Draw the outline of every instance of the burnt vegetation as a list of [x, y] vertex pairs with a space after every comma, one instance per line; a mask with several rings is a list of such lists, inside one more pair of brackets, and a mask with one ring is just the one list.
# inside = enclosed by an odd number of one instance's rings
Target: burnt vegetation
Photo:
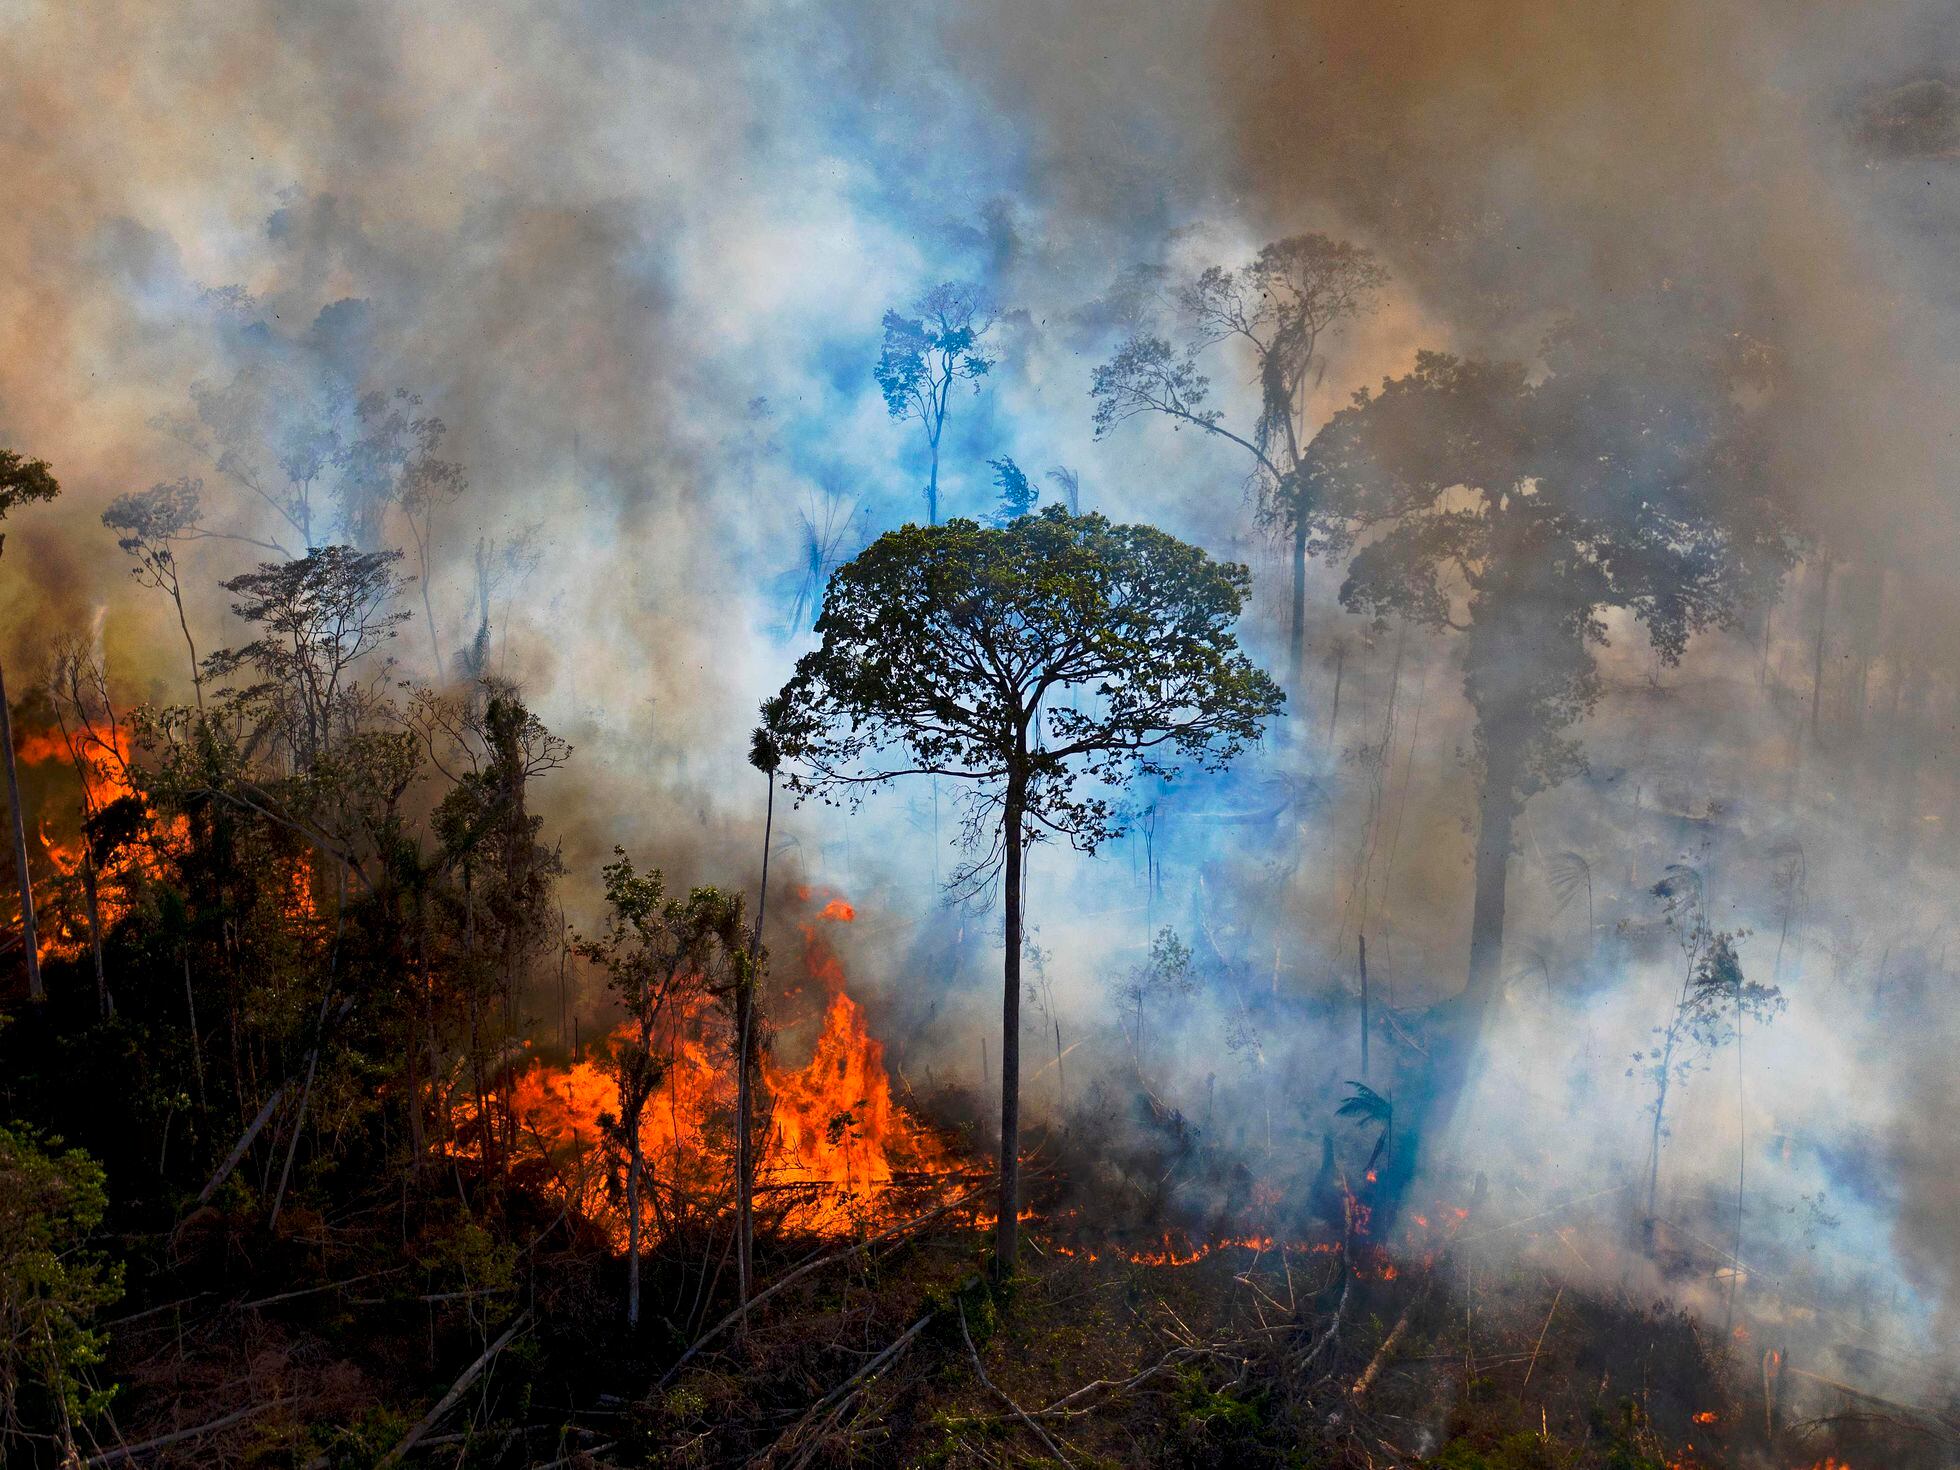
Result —
[[[1826, 638], [1834, 565], [1766, 472], [1758, 408], [1776, 393], [1776, 354], [1704, 303], [1669, 304], [1665, 350], [1616, 318], [1561, 321], [1530, 366], [1429, 353], [1315, 421], [1330, 344], [1393, 288], [1372, 251], [1304, 234], [1135, 301], [1082, 388], [1096, 436], [1185, 429], [1238, 463], [1209, 486], [1273, 544], [1280, 595], [1261, 605], [1247, 565], [1083, 506], [1083, 479], [986, 455], [975, 514], [944, 516], [964, 416], [1011, 371], [1014, 323], [977, 284], [943, 283], [886, 315], [865, 367], [923, 472], [924, 517], [857, 540], [859, 501], [807, 511], [777, 678], [748, 742], [761, 848], [625, 850], [581, 870], [544, 812], [578, 758], [492, 651], [529, 562], [480, 538], [466, 646], [446, 648], [430, 580], [470, 481], [415, 393], [344, 384], [326, 402], [250, 371], [158, 425], [205, 470], [108, 499], [100, 538], [175, 632], [141, 679], [73, 628], [1, 692], [15, 884], [0, 1013], [0, 1453], [9, 1465], [1145, 1465], [1573, 1470], [1942, 1465], [1960, 1451], [1954, 1383], [1875, 1368], [1871, 1333], [1810, 1331], [1852, 1295], [1757, 1287], [1743, 1053], [1802, 1001], [1785, 968], [1809, 867], [1794, 837], [1765, 860], [1775, 934], [1717, 926], [1704, 804], [1655, 794], [1673, 853], [1524, 849], [1549, 793], [1605, 803], [1585, 742], [1624, 644], [1644, 646], [1655, 691], [1704, 636], [1764, 641], [1784, 599]], [[879, 1009], [851, 989], [855, 903], [777, 831], [799, 809], [898, 800], [892, 786], [926, 790], [954, 845], [947, 973], [973, 948], [1001, 1020], [961, 1032], [962, 1069], [902, 1033], [938, 1005], [933, 975]], [[1546, 1205], [1479, 1155], [1476, 1128], [1536, 1085], [1490, 1061], [1505, 1007], [1554, 1027], [1556, 989], [1605, 991], [1618, 962], [1666, 975], [1641, 1051], [1595, 1059], [1640, 1087], [1642, 1155]], [[1412, 962], [1387, 917], [1431, 674], [1460, 686], [1464, 925], [1409, 1002]], [[1043, 948], [1071, 897], [1027, 868], [1065, 850], [1115, 866], [1135, 850], [1141, 942], [1084, 961]], [[1669, 1197], [1670, 1140], [1732, 1102], [1689, 1079], [1733, 1066], [1738, 1157], [1719, 1197]], [[1347, 883], [1318, 969], [1264, 948], [1305, 864]], [[31, 516], [60, 492], [49, 465], [0, 450], [0, 517]], [[1181, 822], [1250, 835], [1225, 859], [1165, 881], [1161, 851]], [[1315, 806], [1342, 784], [1366, 793], [1358, 856]], [[231, 552], [218, 614], [185, 567]], [[1083, 1037], [1063, 985], [1104, 997], [1107, 1024]], [[1526, 871], [1548, 891], [1540, 930], [1516, 932]], [[1822, 658], [1792, 728], [1824, 732]], [[1251, 371], [1245, 395], [1213, 387], [1213, 362]], [[1344, 630], [1308, 657], [1322, 612]], [[1914, 138], [1939, 109], [1907, 97]], [[1807, 557], [1812, 603], [1784, 587]], [[1820, 1194], [1805, 1228], [1836, 1227]]]

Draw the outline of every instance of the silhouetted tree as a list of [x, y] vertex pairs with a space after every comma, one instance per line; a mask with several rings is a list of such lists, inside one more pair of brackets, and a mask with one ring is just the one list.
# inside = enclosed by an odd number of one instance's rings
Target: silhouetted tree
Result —
[[995, 474], [995, 481], [999, 494], [998, 506], [989, 522], [996, 526], [1003, 526], [1032, 513], [1039, 494], [1026, 475], [1010, 457], [1002, 456], [988, 461]]
[[1317, 437], [1305, 467], [1326, 547], [1353, 552], [1340, 596], [1349, 609], [1463, 634], [1466, 695], [1476, 715], [1476, 750], [1481, 776], [1467, 998], [1479, 1015], [1498, 987], [1512, 826], [1523, 800], [1583, 768], [1581, 749], [1567, 733], [1600, 697], [1594, 650], [1607, 641], [1606, 613], [1623, 610], [1644, 627], [1659, 658], [1672, 664], [1696, 630], [1734, 626], [1744, 608], [1772, 591], [1792, 556], [1790, 538], [1755, 472], [1745, 427], [1728, 405], [1735, 364], [1711, 356], [1607, 365], [1568, 339], [1552, 351], [1553, 375], [1534, 386], [1522, 367], [1420, 353], [1414, 373], [1357, 396]]
[[1220, 769], [1257, 735], [1285, 697], [1240, 651], [1233, 630], [1249, 585], [1249, 573], [1147, 526], [1122, 526], [1054, 506], [996, 529], [965, 520], [889, 532], [834, 576], [818, 626], [822, 646], [800, 659], [793, 677], [764, 708], [765, 724], [792, 768], [788, 783], [797, 796], [856, 799], [865, 788], [915, 773], [969, 782], [964, 830], [971, 855], [954, 882], [972, 893], [999, 872], [1005, 912], [1000, 1183], [995, 1269], [1010, 1273], [1016, 1256], [1023, 851], [1028, 841], [1055, 835], [1087, 853], [1120, 830], [1119, 787], [1138, 774], [1167, 774], [1183, 759]]
[[1080, 514], [1080, 478], [1076, 471], [1066, 466], [1055, 466], [1048, 471], [1046, 477], [1061, 490], [1066, 508], [1071, 515]]
[[[1669, 1131], [1667, 1110], [1672, 1089], [1719, 1048], [1732, 1043], [1740, 1049], [1744, 1020], [1750, 1017], [1765, 1025], [1788, 1006], [1779, 988], [1746, 981], [1737, 952], [1740, 934], [1714, 931], [1708, 924], [1700, 872], [1687, 864], [1674, 864], [1649, 892], [1664, 904], [1665, 922], [1674, 932], [1684, 960], [1680, 993], [1665, 1022], [1653, 1028], [1653, 1045], [1633, 1054], [1627, 1076], [1642, 1076], [1653, 1084], [1650, 1148], [1644, 1226], [1650, 1245], [1656, 1220], [1660, 1155]], [[1739, 1174], [1738, 1212], [1741, 1206]]]
[[[1297, 680], [1303, 670], [1306, 572], [1312, 521], [1311, 488], [1299, 473], [1306, 442], [1306, 399], [1324, 366], [1318, 355], [1327, 333], [1346, 320], [1368, 312], [1389, 277], [1370, 251], [1317, 233], [1286, 238], [1266, 245], [1254, 260], [1236, 271], [1210, 266], [1177, 294], [1189, 328], [1180, 344], [1146, 331], [1133, 334], [1093, 374], [1096, 437], [1138, 414], [1157, 413], [1234, 443], [1252, 455], [1263, 523], [1292, 541], [1289, 674]], [[1259, 414], [1248, 431], [1228, 428], [1224, 412], [1210, 405], [1210, 379], [1199, 369], [1200, 356], [1218, 344], [1239, 344], [1254, 354], [1260, 387]]]
[[173, 482], [156, 484], [147, 490], [120, 495], [101, 516], [104, 526], [119, 533], [118, 546], [137, 562], [131, 573], [141, 585], [162, 591], [171, 598], [190, 657], [195, 697], [200, 714], [204, 710], [203, 674], [184, 608], [180, 568], [175, 547], [200, 537], [202, 481], [186, 477]]
[[205, 660], [206, 677], [227, 678], [249, 668], [261, 681], [232, 691], [226, 698], [226, 715], [245, 720], [288, 751], [297, 769], [306, 767], [330, 749], [337, 737], [358, 727], [362, 687], [357, 679], [360, 664], [396, 637], [396, 628], [410, 616], [391, 607], [405, 586], [396, 568], [401, 552], [365, 552], [337, 545], [311, 549], [305, 557], [285, 563], [266, 563], [221, 585], [236, 597], [233, 613], [259, 628], [259, 636], [239, 648], [221, 650]]
[[1326, 547], [1352, 553], [1340, 597], [1347, 609], [1463, 635], [1464, 691], [1474, 713], [1479, 788], [1467, 985], [1440, 1025], [1414, 1128], [1422, 1143], [1440, 1135], [1462, 1094], [1488, 1012], [1501, 987], [1507, 876], [1516, 816], [1530, 796], [1584, 769], [1582, 750], [1569, 731], [1600, 698], [1595, 650], [1607, 642], [1607, 613], [1618, 610], [1642, 625], [1659, 660], [1677, 662], [1693, 632], [1736, 625], [1744, 608], [1771, 593], [1792, 559], [1793, 544], [1765, 487], [1735, 388], [1755, 367], [1726, 346], [1702, 352], [1692, 334], [1658, 348], [1609, 348], [1599, 335], [1568, 327], [1548, 347], [1549, 374], [1535, 385], [1522, 367], [1420, 353], [1413, 373], [1357, 395], [1317, 436], [1303, 467]]
[[985, 339], [992, 326], [977, 285], [947, 281], [928, 290], [913, 305], [909, 316], [890, 310], [883, 317], [883, 346], [874, 372], [892, 419], [918, 421], [926, 438], [930, 469], [925, 492], [929, 525], [939, 523], [939, 472], [941, 445], [954, 384], [984, 378], [996, 361], [985, 351]]

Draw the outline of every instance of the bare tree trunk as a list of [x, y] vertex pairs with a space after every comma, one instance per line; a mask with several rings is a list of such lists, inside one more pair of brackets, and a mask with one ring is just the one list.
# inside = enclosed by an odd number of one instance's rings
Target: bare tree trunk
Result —
[[1305, 671], [1305, 643], [1307, 556], [1307, 530], [1303, 504], [1296, 506], [1292, 554], [1291, 620], [1290, 631], [1290, 667], [1296, 698], [1304, 687]]
[[939, 452], [939, 434], [936, 430], [930, 437], [929, 444], [930, 456], [928, 485], [926, 493], [929, 525], [935, 526], [939, 523], [938, 494]]
[[98, 1009], [100, 1018], [107, 1021], [113, 1014], [113, 1003], [107, 987], [97, 889], [97, 876], [87, 833], [83, 835], [82, 869], [85, 903], [98, 997]]
[[1512, 846], [1513, 827], [1519, 804], [1516, 794], [1516, 753], [1497, 737], [1487, 741], [1488, 748], [1480, 798], [1479, 826], [1474, 873], [1475, 887], [1466, 997], [1479, 1014], [1495, 997], [1500, 989], [1506, 904], [1506, 874]]
[[429, 587], [432, 546], [432, 510], [431, 523], [426, 527], [420, 526], [410, 517], [418, 554], [419, 590], [425, 613], [426, 628], [431, 641], [432, 661], [432, 679], [438, 686], [443, 682], [444, 672], [439, 639], [434, 621]]
[[23, 810], [18, 779], [10, 712], [4, 684], [4, 674], [0, 672], [0, 747], [4, 747], [6, 779], [13, 823], [13, 842], [21, 904], [23, 945], [30, 1000], [38, 1003], [46, 1000], [40, 968], [31, 879], [28, 863]]
[[1731, 1280], [1724, 1331], [1725, 1340], [1731, 1336], [1738, 1295], [1741, 1287], [1747, 1145], [1746, 1097], [1746, 1075], [1744, 1069], [1743, 1033], [1745, 1020], [1742, 986], [1738, 981], [1735, 995], [1738, 1143], [1735, 1238], [1731, 1262]]
[[1008, 778], [1004, 815], [1004, 875], [1005, 931], [1001, 1103], [1000, 1186], [994, 1268], [997, 1279], [1012, 1276], [1018, 1252], [1018, 1143], [1022, 914], [1022, 831], [1025, 797], [1025, 776], [1017, 767]]
[[1818, 595], [1817, 616], [1813, 656], [1813, 684], [1810, 729], [1813, 746], [1820, 743], [1820, 724], [1823, 684], [1823, 676], [1827, 637], [1829, 600], [1833, 568], [1833, 563], [1827, 555], [1821, 565]]
[[199, 1106], [201, 1114], [208, 1112], [201, 1044], [192, 985], [188, 951], [183, 954], [183, 964], [188, 1015], [193, 1050], [194, 1072], [199, 1092]]
[[752, 1261], [754, 1163], [753, 1153], [754, 995], [766, 907], [768, 870], [773, 827], [773, 798], [775, 778], [773, 770], [768, 775], [764, 849], [756, 917], [749, 950], [747, 970], [737, 994], [738, 1066], [736, 1155], [737, 1159], [737, 1252], [739, 1301], [746, 1305], [753, 1290]]
[[1658, 1084], [1650, 1138], [1650, 1162], [1646, 1209], [1646, 1228], [1651, 1235], [1657, 1204], [1659, 1158], [1665, 1129], [1664, 1111], [1668, 1088], [1666, 1073], [1671, 1066], [1672, 1037], [1663, 1053], [1662, 1066], [1663, 1076]]
[[1327, 735], [1327, 744], [1332, 745], [1337, 729], [1346, 654], [1345, 642], [1337, 642], [1335, 649], [1335, 681], [1330, 706], [1330, 720]]
[[627, 1319], [629, 1326], [637, 1327], [639, 1321], [641, 1288], [641, 1245], [640, 1199], [643, 1156], [639, 1135], [639, 1115], [637, 1109], [629, 1125], [629, 1167], [627, 1185], [627, 1203], [629, 1219]]
[[184, 611], [180, 588], [173, 567], [171, 593], [179, 618], [181, 630], [185, 638], [190, 655], [194, 694], [200, 716], [204, 715], [205, 707], [202, 687], [203, 677], [196, 650]]
[[1370, 998], [1365, 935], [1357, 936], [1360, 985], [1360, 1055], [1361, 1081], [1367, 1082], [1369, 1074], [1370, 1050]]

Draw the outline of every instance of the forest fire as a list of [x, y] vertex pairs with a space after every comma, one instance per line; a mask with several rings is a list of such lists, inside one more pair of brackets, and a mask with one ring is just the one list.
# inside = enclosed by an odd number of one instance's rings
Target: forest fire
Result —
[[[62, 765], [74, 770], [82, 792], [77, 812], [82, 828], [71, 838], [51, 835], [47, 811], [38, 819], [36, 836], [59, 882], [47, 900], [37, 902], [38, 950], [42, 960], [78, 957], [89, 945], [89, 905], [94, 907], [94, 922], [106, 930], [127, 912], [127, 898], [102, 884], [131, 864], [142, 864], [148, 855], [126, 845], [98, 872], [89, 867], [87, 822], [119, 802], [141, 802], [129, 775], [130, 746], [127, 732], [118, 727], [103, 732], [54, 729], [27, 733], [16, 742], [15, 759], [22, 766]], [[72, 890], [81, 887], [83, 912], [73, 912]], [[52, 912], [42, 915], [44, 903]]]
[[345, 1], [310, 26], [279, 5], [165, 6], [14, 6], [0, 40], [16, 114], [0, 269], [0, 758], [0, 1466], [136, 1470], [1121, 1465], [1147, 1470], [1951, 1470], [1960, 1464], [1960, 755], [1960, 355], [1960, 43], [1947, 0], [1579, 6], [1519, 0], [1401, 12], [1344, 0], [1097, 6], [550, 7]]
[[[820, 926], [853, 922], [856, 911], [845, 901], [831, 898], [813, 920], [802, 925], [801, 974], [821, 987], [825, 999], [809, 1058], [798, 1067], [763, 1058], [758, 1213], [787, 1229], [835, 1237], [895, 1214], [886, 1194], [895, 1185], [926, 1186], [959, 1167], [945, 1143], [895, 1100], [881, 1042], [870, 1033], [863, 1009], [849, 993], [843, 965]], [[641, 1137], [645, 1155], [674, 1186], [671, 1194], [716, 1201], [727, 1194], [734, 1085], [724, 1024], [698, 1001], [679, 1017], [668, 1040], [664, 1076], [642, 1119]], [[515, 1079], [511, 1104], [522, 1128], [555, 1158], [582, 1211], [604, 1220], [616, 1214], [598, 1171], [587, 1166], [619, 1108], [619, 1082], [613, 1052], [633, 1040], [630, 1026], [621, 1026], [589, 1055], [562, 1067], [536, 1059]], [[655, 1200], [655, 1229], [671, 1207]], [[624, 1222], [611, 1226], [623, 1241]]]

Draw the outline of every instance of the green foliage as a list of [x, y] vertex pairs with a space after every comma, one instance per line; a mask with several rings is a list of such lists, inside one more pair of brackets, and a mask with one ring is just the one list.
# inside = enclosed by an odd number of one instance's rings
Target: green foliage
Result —
[[404, 1438], [413, 1423], [405, 1413], [387, 1408], [372, 1408], [348, 1424], [316, 1427], [312, 1437], [318, 1460], [324, 1460], [325, 1470], [371, 1470], [390, 1449]]
[[764, 709], [766, 723], [795, 767], [788, 784], [799, 797], [850, 792], [914, 773], [972, 779], [988, 788], [1019, 780], [1031, 823], [1091, 851], [1121, 826], [1107, 790], [1085, 790], [1084, 780], [1112, 786], [1138, 774], [1169, 774], [1177, 757], [1220, 769], [1258, 734], [1285, 697], [1240, 651], [1232, 631], [1249, 586], [1248, 573], [1148, 526], [1124, 526], [1054, 506], [998, 529], [959, 519], [941, 527], [908, 526], [883, 536], [833, 578], [818, 626], [823, 645], [799, 661], [793, 678]]
[[1492, 1442], [1480, 1442], [1467, 1437], [1454, 1439], [1429, 1463], [1438, 1470], [1565, 1470], [1576, 1463], [1570, 1451], [1540, 1435], [1519, 1431]]
[[660, 1028], [683, 1010], [691, 994], [727, 995], [747, 980], [747, 935], [743, 896], [710, 887], [696, 887], [684, 897], [666, 898], [664, 877], [657, 869], [641, 875], [623, 849], [615, 848], [615, 861], [603, 867], [607, 912], [604, 930], [596, 937], [578, 939], [574, 949], [603, 969], [633, 1028], [633, 1041], [613, 1047], [612, 1064], [619, 1083], [620, 1111], [608, 1130], [611, 1143], [633, 1160], [639, 1157], [639, 1120], [647, 1102], [666, 1077], [670, 1055], [656, 1043]]
[[1264, 1391], [1246, 1391], [1234, 1383], [1215, 1389], [1210, 1386], [1202, 1369], [1194, 1364], [1174, 1369], [1170, 1394], [1171, 1409], [1166, 1448], [1169, 1464], [1207, 1466], [1228, 1463], [1274, 1463], [1271, 1453], [1259, 1454], [1267, 1430], [1268, 1398]]
[[0, 1127], [0, 1446], [22, 1433], [57, 1434], [66, 1442], [77, 1422], [105, 1409], [114, 1390], [95, 1387], [92, 1373], [102, 1360], [106, 1339], [90, 1322], [96, 1311], [121, 1297], [122, 1270], [87, 1245], [108, 1205], [103, 1169], [84, 1151]]
[[24, 505], [51, 501], [59, 495], [61, 487], [44, 460], [26, 458], [12, 449], [0, 448], [0, 521], [4, 521], [11, 512]]

